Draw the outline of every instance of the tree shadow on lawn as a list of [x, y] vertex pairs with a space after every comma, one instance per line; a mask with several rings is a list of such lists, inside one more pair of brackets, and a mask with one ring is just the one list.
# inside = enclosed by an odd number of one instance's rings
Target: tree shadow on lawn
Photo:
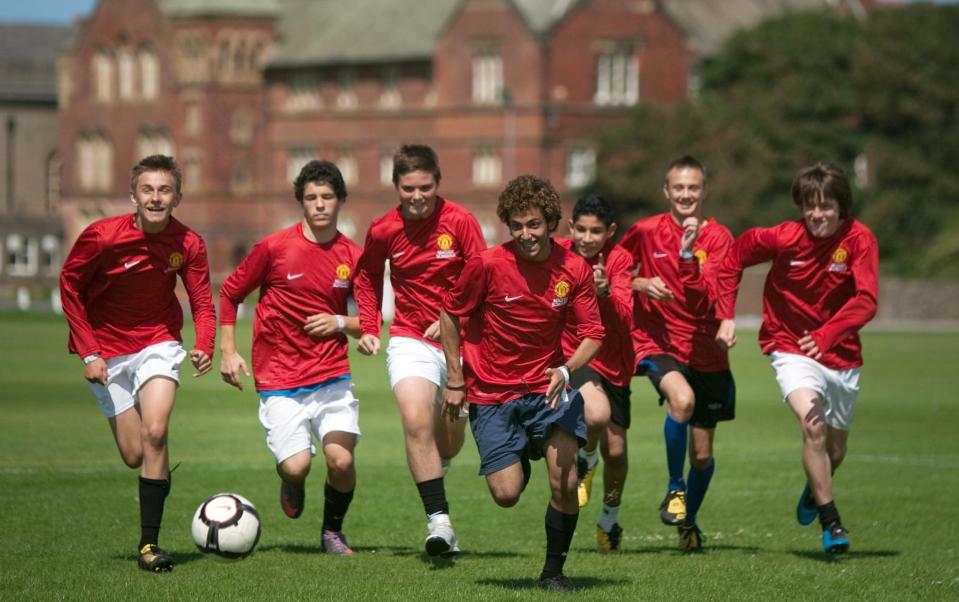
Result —
[[[477, 580], [476, 584], [485, 585], [511, 590], [539, 590], [538, 576], [532, 576], [528, 578], [486, 578]], [[621, 586], [631, 582], [630, 580], [617, 578], [618, 579], [601, 578], [585, 576], [570, 577], [570, 579], [578, 592], [591, 589], [598, 588], [616, 586]]]
[[832, 554], [821, 551], [801, 550], [791, 550], [790, 553], [797, 557], [827, 563], [834, 563], [854, 560], [859, 559], [881, 558], [898, 556], [902, 553], [897, 550], [873, 550], [859, 551], [855, 550], [839, 554]]

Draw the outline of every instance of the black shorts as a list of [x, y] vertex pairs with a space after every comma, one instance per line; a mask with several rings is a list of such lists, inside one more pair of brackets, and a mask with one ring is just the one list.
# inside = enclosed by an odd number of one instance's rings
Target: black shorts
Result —
[[631, 422], [631, 390], [629, 384], [622, 386], [614, 385], [587, 365], [571, 374], [570, 386], [578, 389], [587, 381], [599, 381], [609, 401], [611, 413], [610, 420], [624, 429], [629, 429]]
[[718, 422], [733, 420], [735, 416], [735, 382], [730, 370], [715, 372], [700, 372], [668, 355], [649, 355], [637, 364], [637, 376], [647, 376], [658, 393], [660, 406], [666, 399], [660, 388], [660, 384], [664, 376], [670, 372], [676, 371], [682, 374], [694, 393], [695, 403], [693, 414], [690, 420], [691, 425], [704, 428], [714, 428]]

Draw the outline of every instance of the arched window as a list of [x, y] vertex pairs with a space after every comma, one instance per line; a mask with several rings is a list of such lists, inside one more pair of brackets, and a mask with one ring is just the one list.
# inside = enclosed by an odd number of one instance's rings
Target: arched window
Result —
[[113, 148], [112, 143], [105, 133], [99, 131], [94, 138], [94, 153], [95, 189], [103, 191], [107, 191], [112, 188], [114, 171], [113, 166]]
[[112, 53], [107, 48], [100, 48], [94, 54], [92, 58], [93, 88], [94, 97], [98, 103], [108, 103], [113, 100], [114, 72], [114, 66]]
[[142, 158], [156, 154], [171, 156], [174, 154], [174, 146], [171, 138], [166, 130], [145, 128], [140, 131], [137, 138], [136, 145], [137, 157]]
[[159, 87], [159, 63], [155, 52], [150, 46], [143, 46], [138, 51], [137, 58], [139, 65], [141, 87], [140, 92], [141, 97], [146, 100], [153, 100], [157, 98]]
[[121, 101], [129, 101], [134, 99], [136, 94], [136, 71], [134, 54], [131, 48], [122, 45], [117, 51], [118, 83], [119, 97]]

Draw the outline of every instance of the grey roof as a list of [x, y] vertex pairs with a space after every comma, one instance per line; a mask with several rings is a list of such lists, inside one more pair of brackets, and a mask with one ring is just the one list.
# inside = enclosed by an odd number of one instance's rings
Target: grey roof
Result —
[[73, 27], [30, 25], [0, 24], [0, 98], [7, 100], [54, 102], [56, 98], [56, 61], [59, 53], [70, 41], [74, 32]]
[[172, 17], [187, 17], [220, 15], [266, 17], [274, 17], [278, 14], [280, 0], [157, 0], [163, 12]]
[[368, 63], [383, 60], [428, 60], [433, 56], [435, 44], [441, 30], [461, 0], [284, 0], [278, 27], [279, 39], [268, 63], [274, 67], [338, 63]]
[[662, 10], [686, 33], [688, 47], [697, 54], [707, 56], [716, 53], [725, 41], [737, 30], [750, 27], [764, 20], [791, 12], [820, 9], [833, 5], [827, 0], [661, 0]]

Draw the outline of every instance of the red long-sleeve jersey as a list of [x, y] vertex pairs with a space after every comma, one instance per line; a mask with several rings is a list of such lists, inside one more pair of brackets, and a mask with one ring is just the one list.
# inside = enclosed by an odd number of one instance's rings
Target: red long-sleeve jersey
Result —
[[718, 280], [720, 295], [716, 314], [722, 319], [733, 319], [742, 270], [751, 265], [773, 261], [765, 283], [763, 301], [763, 322], [758, 336], [763, 353], [775, 351], [802, 354], [797, 342], [808, 330], [823, 355], [818, 361], [830, 369], [843, 370], [862, 365], [861, 344], [857, 333], [876, 314], [878, 295], [878, 244], [871, 231], [856, 219], [847, 219], [831, 237], [820, 239], [811, 236], [802, 221], [789, 221], [770, 228], [752, 228], [737, 239], [720, 270]]
[[550, 381], [545, 369], [561, 366], [565, 360], [562, 347], [562, 335], [567, 326], [575, 328], [577, 339], [589, 338], [598, 342], [603, 340], [604, 332], [597, 307], [591, 270], [582, 258], [556, 244], [546, 261], [539, 263], [523, 260], [517, 252], [513, 241], [489, 249], [469, 260], [455, 284], [444, 298], [443, 307], [451, 316], [468, 317], [462, 342], [463, 365], [469, 402], [484, 405], [502, 404], [521, 395], [546, 392]]
[[150, 345], [170, 341], [182, 341], [183, 313], [175, 293], [176, 279], [179, 274], [187, 292], [195, 325], [196, 347], [212, 358], [215, 338], [215, 314], [211, 292], [206, 248], [201, 237], [173, 217], [161, 233], [146, 233], [134, 226], [134, 215], [127, 214], [97, 221], [82, 232], [67, 257], [60, 275], [60, 292], [63, 309], [69, 325], [69, 351], [83, 357], [96, 353], [109, 358], [135, 353]]
[[346, 316], [348, 299], [352, 295], [355, 267], [361, 253], [361, 248], [340, 232], [328, 243], [315, 243], [304, 236], [301, 222], [268, 236], [255, 245], [248, 255], [225, 281], [220, 292], [220, 324], [236, 324], [236, 308], [254, 288], [260, 287], [260, 296], [254, 316], [252, 362], [257, 391], [282, 390], [312, 385], [349, 372], [348, 342], [345, 334], [340, 333], [321, 339], [312, 338], [303, 329], [307, 316], [322, 313]]
[[389, 336], [404, 336], [423, 340], [438, 347], [439, 342], [423, 338], [424, 331], [438, 319], [441, 300], [456, 280], [468, 259], [486, 248], [480, 227], [472, 213], [448, 199], [438, 198], [434, 212], [425, 220], [405, 220], [396, 207], [373, 222], [368, 232], [363, 253], [359, 261], [355, 283], [355, 293], [362, 333], [379, 336], [382, 325], [381, 305], [383, 296], [384, 261], [390, 260], [390, 276], [395, 295], [395, 313]]
[[719, 323], [714, 311], [717, 297], [716, 276], [719, 266], [734, 240], [728, 229], [711, 218], [705, 220], [694, 246], [694, 259], [684, 261], [679, 258], [683, 229], [668, 212], [638, 221], [624, 236], [620, 243], [638, 265], [637, 276], [647, 278], [658, 276], [671, 291], [675, 298], [666, 302], [653, 300], [639, 294], [634, 299], [633, 339], [635, 356], [638, 361], [650, 355], [668, 354], [702, 372], [713, 372], [729, 369], [728, 354], [717, 345], [715, 338]]
[[[590, 363], [590, 367], [612, 384], [622, 387], [628, 385], [635, 369], [634, 353], [631, 334], [633, 303], [631, 286], [633, 259], [624, 249], [608, 241], [600, 252], [604, 257], [610, 292], [610, 296], [597, 296], [597, 303], [605, 333], [600, 351]], [[571, 323], [564, 333], [562, 340], [564, 354], [568, 357], [575, 351], [581, 340], [577, 335], [576, 326]], [[554, 241], [560, 246], [572, 252], [574, 241], [570, 237]], [[600, 253], [584, 259], [591, 268], [598, 263]]]

